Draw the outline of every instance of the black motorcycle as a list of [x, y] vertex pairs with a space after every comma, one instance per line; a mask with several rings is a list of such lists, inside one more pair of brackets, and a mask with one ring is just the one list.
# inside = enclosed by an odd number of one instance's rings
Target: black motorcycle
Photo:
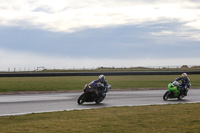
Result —
[[98, 104], [104, 100], [106, 96], [106, 93], [111, 89], [111, 85], [109, 85], [104, 88], [106, 90], [102, 91], [100, 89], [102, 88], [98, 88], [98, 87], [97, 83], [93, 82], [92, 84], [86, 84], [84, 88], [84, 93], [81, 95], [80, 96], [77, 101], [78, 104], [80, 105], [84, 103], [85, 102], [96, 102], [96, 104]]

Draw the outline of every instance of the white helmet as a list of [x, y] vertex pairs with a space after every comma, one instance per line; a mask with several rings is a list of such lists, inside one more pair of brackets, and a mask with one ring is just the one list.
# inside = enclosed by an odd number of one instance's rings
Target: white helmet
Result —
[[105, 76], [104, 75], [101, 75], [100, 74], [99, 79], [102, 84], [105, 80]]

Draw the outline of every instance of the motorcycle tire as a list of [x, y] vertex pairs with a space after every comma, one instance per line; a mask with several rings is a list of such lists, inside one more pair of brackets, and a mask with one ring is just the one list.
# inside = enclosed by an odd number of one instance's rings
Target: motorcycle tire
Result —
[[98, 104], [102, 101], [98, 100], [100, 99], [94, 101], [96, 102], [94, 103]]
[[79, 105], [83, 104], [85, 101], [85, 94], [84, 93], [78, 98], [77, 102]]
[[95, 99], [96, 104], [98, 104], [102, 102], [105, 98], [106, 97], [102, 97], [98, 98], [96, 101]]
[[99, 97], [96, 101], [95, 99], [96, 104], [98, 104], [104, 100], [106, 96], [106, 95], [105, 93], [103, 97]]
[[183, 95], [179, 95], [178, 98], [178, 100], [182, 100], [184, 96]]
[[168, 100], [170, 92], [168, 90], [163, 96], [163, 100]]

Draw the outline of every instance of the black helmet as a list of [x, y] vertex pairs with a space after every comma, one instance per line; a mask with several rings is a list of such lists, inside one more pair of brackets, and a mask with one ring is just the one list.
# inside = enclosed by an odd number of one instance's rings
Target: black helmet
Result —
[[102, 84], [105, 80], [105, 76], [104, 75], [100, 75], [99, 78], [99, 80]]

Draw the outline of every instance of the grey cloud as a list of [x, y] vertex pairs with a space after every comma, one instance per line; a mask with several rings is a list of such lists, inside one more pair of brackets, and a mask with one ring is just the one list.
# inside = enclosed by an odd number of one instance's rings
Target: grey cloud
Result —
[[[199, 41], [191, 40], [186, 38], [186, 36], [172, 35], [154, 36], [150, 34], [153, 32], [160, 32], [164, 30], [169, 30], [173, 31], [177, 34], [183, 27], [184, 23], [180, 23], [171, 21], [170, 22], [155, 24], [131, 25], [101, 28], [86, 29], [78, 32], [70, 33], [62, 33], [45, 31], [37, 29], [31, 29], [9, 28], [4, 28], [0, 30], [0, 48], [10, 49], [20, 51], [28, 51], [34, 53], [40, 53], [50, 55], [61, 56], [80, 57], [107, 58], [129, 58], [136, 57], [140, 58], [145, 57], [155, 58], [184, 57], [193, 57], [200, 56], [199, 50], [200, 48]], [[180, 51], [187, 51], [188, 55], [184, 54], [182, 55]], [[192, 32], [192, 30], [189, 31]]]
[[48, 7], [42, 6], [44, 7], [38, 7], [33, 10], [33, 12], [42, 12], [49, 13], [53, 13], [53, 11]]

